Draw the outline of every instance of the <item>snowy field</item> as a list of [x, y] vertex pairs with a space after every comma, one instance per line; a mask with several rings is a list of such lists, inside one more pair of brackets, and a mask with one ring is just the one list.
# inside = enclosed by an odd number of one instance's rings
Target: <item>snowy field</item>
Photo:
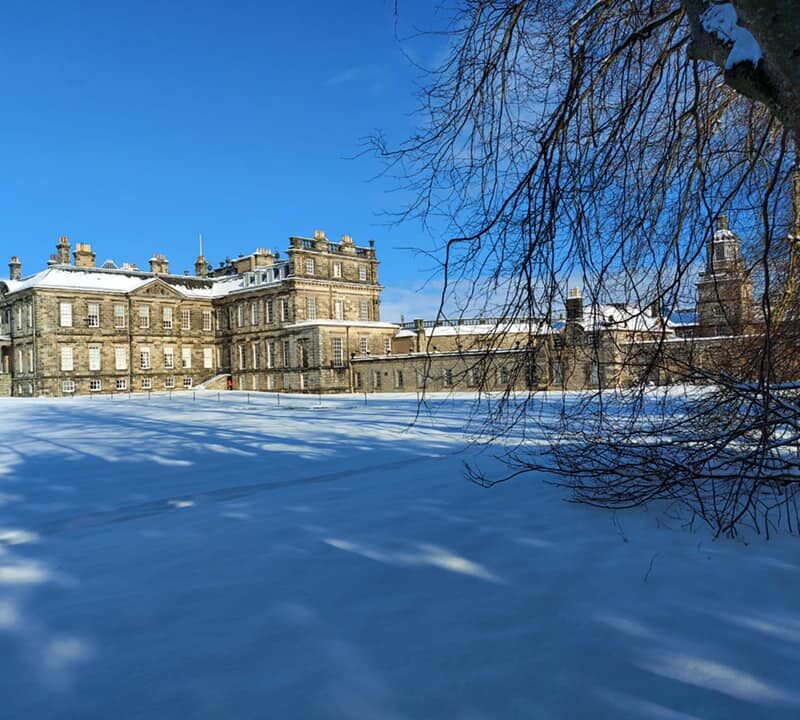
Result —
[[688, 531], [651, 509], [617, 515], [564, 503], [564, 492], [534, 476], [485, 490], [463, 480], [460, 464], [480, 452], [466, 446], [461, 427], [469, 405], [465, 398], [446, 400], [409, 430], [416, 403], [412, 395], [332, 398], [296, 397], [252, 396], [236, 393], [199, 393], [193, 396], [0, 401], [0, 718], [362, 719], [635, 718], [663, 720], [800, 717], [800, 539], [715, 541], [703, 530]]

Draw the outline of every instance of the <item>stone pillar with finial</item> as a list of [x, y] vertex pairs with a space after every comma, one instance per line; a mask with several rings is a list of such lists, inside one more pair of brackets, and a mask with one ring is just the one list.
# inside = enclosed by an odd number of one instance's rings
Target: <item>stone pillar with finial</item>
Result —
[[21, 280], [21, 268], [22, 270], [21, 262], [18, 256], [12, 256], [9, 263], [9, 278], [12, 280]]

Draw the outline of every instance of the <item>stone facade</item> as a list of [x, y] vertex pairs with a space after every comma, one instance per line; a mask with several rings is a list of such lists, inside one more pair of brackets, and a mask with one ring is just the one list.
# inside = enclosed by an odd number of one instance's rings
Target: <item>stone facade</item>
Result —
[[335, 244], [318, 231], [313, 238], [291, 237], [287, 260], [280, 261], [266, 249], [222, 263], [215, 271], [199, 256], [194, 277], [170, 275], [167, 258], [157, 253], [150, 259], [150, 272], [142, 272], [132, 266], [95, 268], [95, 254], [88, 244], [77, 244], [73, 263], [69, 263], [69, 239], [61, 238], [47, 270], [23, 278], [19, 258], [12, 259], [10, 279], [0, 285], [0, 393], [18, 395], [63, 395], [156, 390], [189, 389], [222, 374], [226, 385], [239, 389], [332, 392], [352, 390], [351, 358], [365, 348], [388, 348], [397, 326], [380, 321], [380, 287], [374, 246], [358, 247], [348, 235]]
[[549, 325], [541, 321], [482, 318], [452, 322], [418, 320], [399, 326], [381, 321], [378, 264], [373, 244], [360, 248], [346, 235], [334, 243], [318, 230], [310, 238], [290, 237], [286, 259], [263, 248], [212, 267], [200, 253], [195, 263], [195, 277], [170, 274], [167, 257], [157, 253], [151, 256], [149, 273], [128, 265], [95, 267], [95, 254], [87, 244], [77, 244], [71, 264], [69, 239], [61, 238], [47, 270], [25, 278], [17, 255], [9, 263], [10, 279], [0, 284], [0, 395], [64, 395], [106, 392], [185, 390], [205, 383], [247, 391], [337, 392], [576, 389], [622, 386], [636, 381], [669, 382], [688, 378], [699, 368], [716, 369], [723, 360], [737, 373], [729, 358], [746, 358], [759, 326], [754, 316], [751, 284], [741, 263], [739, 240], [721, 217], [708, 245], [706, 267], [697, 285], [696, 322], [677, 324], [648, 309], [619, 304], [585, 306], [579, 290], [573, 290], [565, 302], [566, 317]]

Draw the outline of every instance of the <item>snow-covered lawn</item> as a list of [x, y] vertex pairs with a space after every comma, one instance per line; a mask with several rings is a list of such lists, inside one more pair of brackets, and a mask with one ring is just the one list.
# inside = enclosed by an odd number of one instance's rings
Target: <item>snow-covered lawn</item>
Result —
[[281, 397], [223, 393], [192, 396], [0, 401], [0, 718], [181, 718], [535, 719], [588, 718], [800, 718], [800, 541], [790, 537], [748, 542], [715, 541], [703, 530], [688, 531], [651, 509], [618, 515], [564, 503], [564, 492], [531, 476], [486, 491], [462, 479], [461, 464], [480, 450], [466, 447], [461, 428], [470, 404], [463, 397], [443, 401], [409, 430], [416, 399], [407, 396], [340, 397]]

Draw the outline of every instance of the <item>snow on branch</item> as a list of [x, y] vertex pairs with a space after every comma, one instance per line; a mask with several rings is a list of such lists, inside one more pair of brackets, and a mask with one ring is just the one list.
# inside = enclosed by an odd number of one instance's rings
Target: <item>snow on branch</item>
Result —
[[730, 70], [739, 63], [750, 62], [755, 68], [763, 57], [759, 44], [750, 31], [738, 25], [738, 17], [734, 6], [730, 3], [721, 3], [710, 6], [700, 19], [704, 30], [724, 42], [732, 45], [726, 61], [725, 69]]

